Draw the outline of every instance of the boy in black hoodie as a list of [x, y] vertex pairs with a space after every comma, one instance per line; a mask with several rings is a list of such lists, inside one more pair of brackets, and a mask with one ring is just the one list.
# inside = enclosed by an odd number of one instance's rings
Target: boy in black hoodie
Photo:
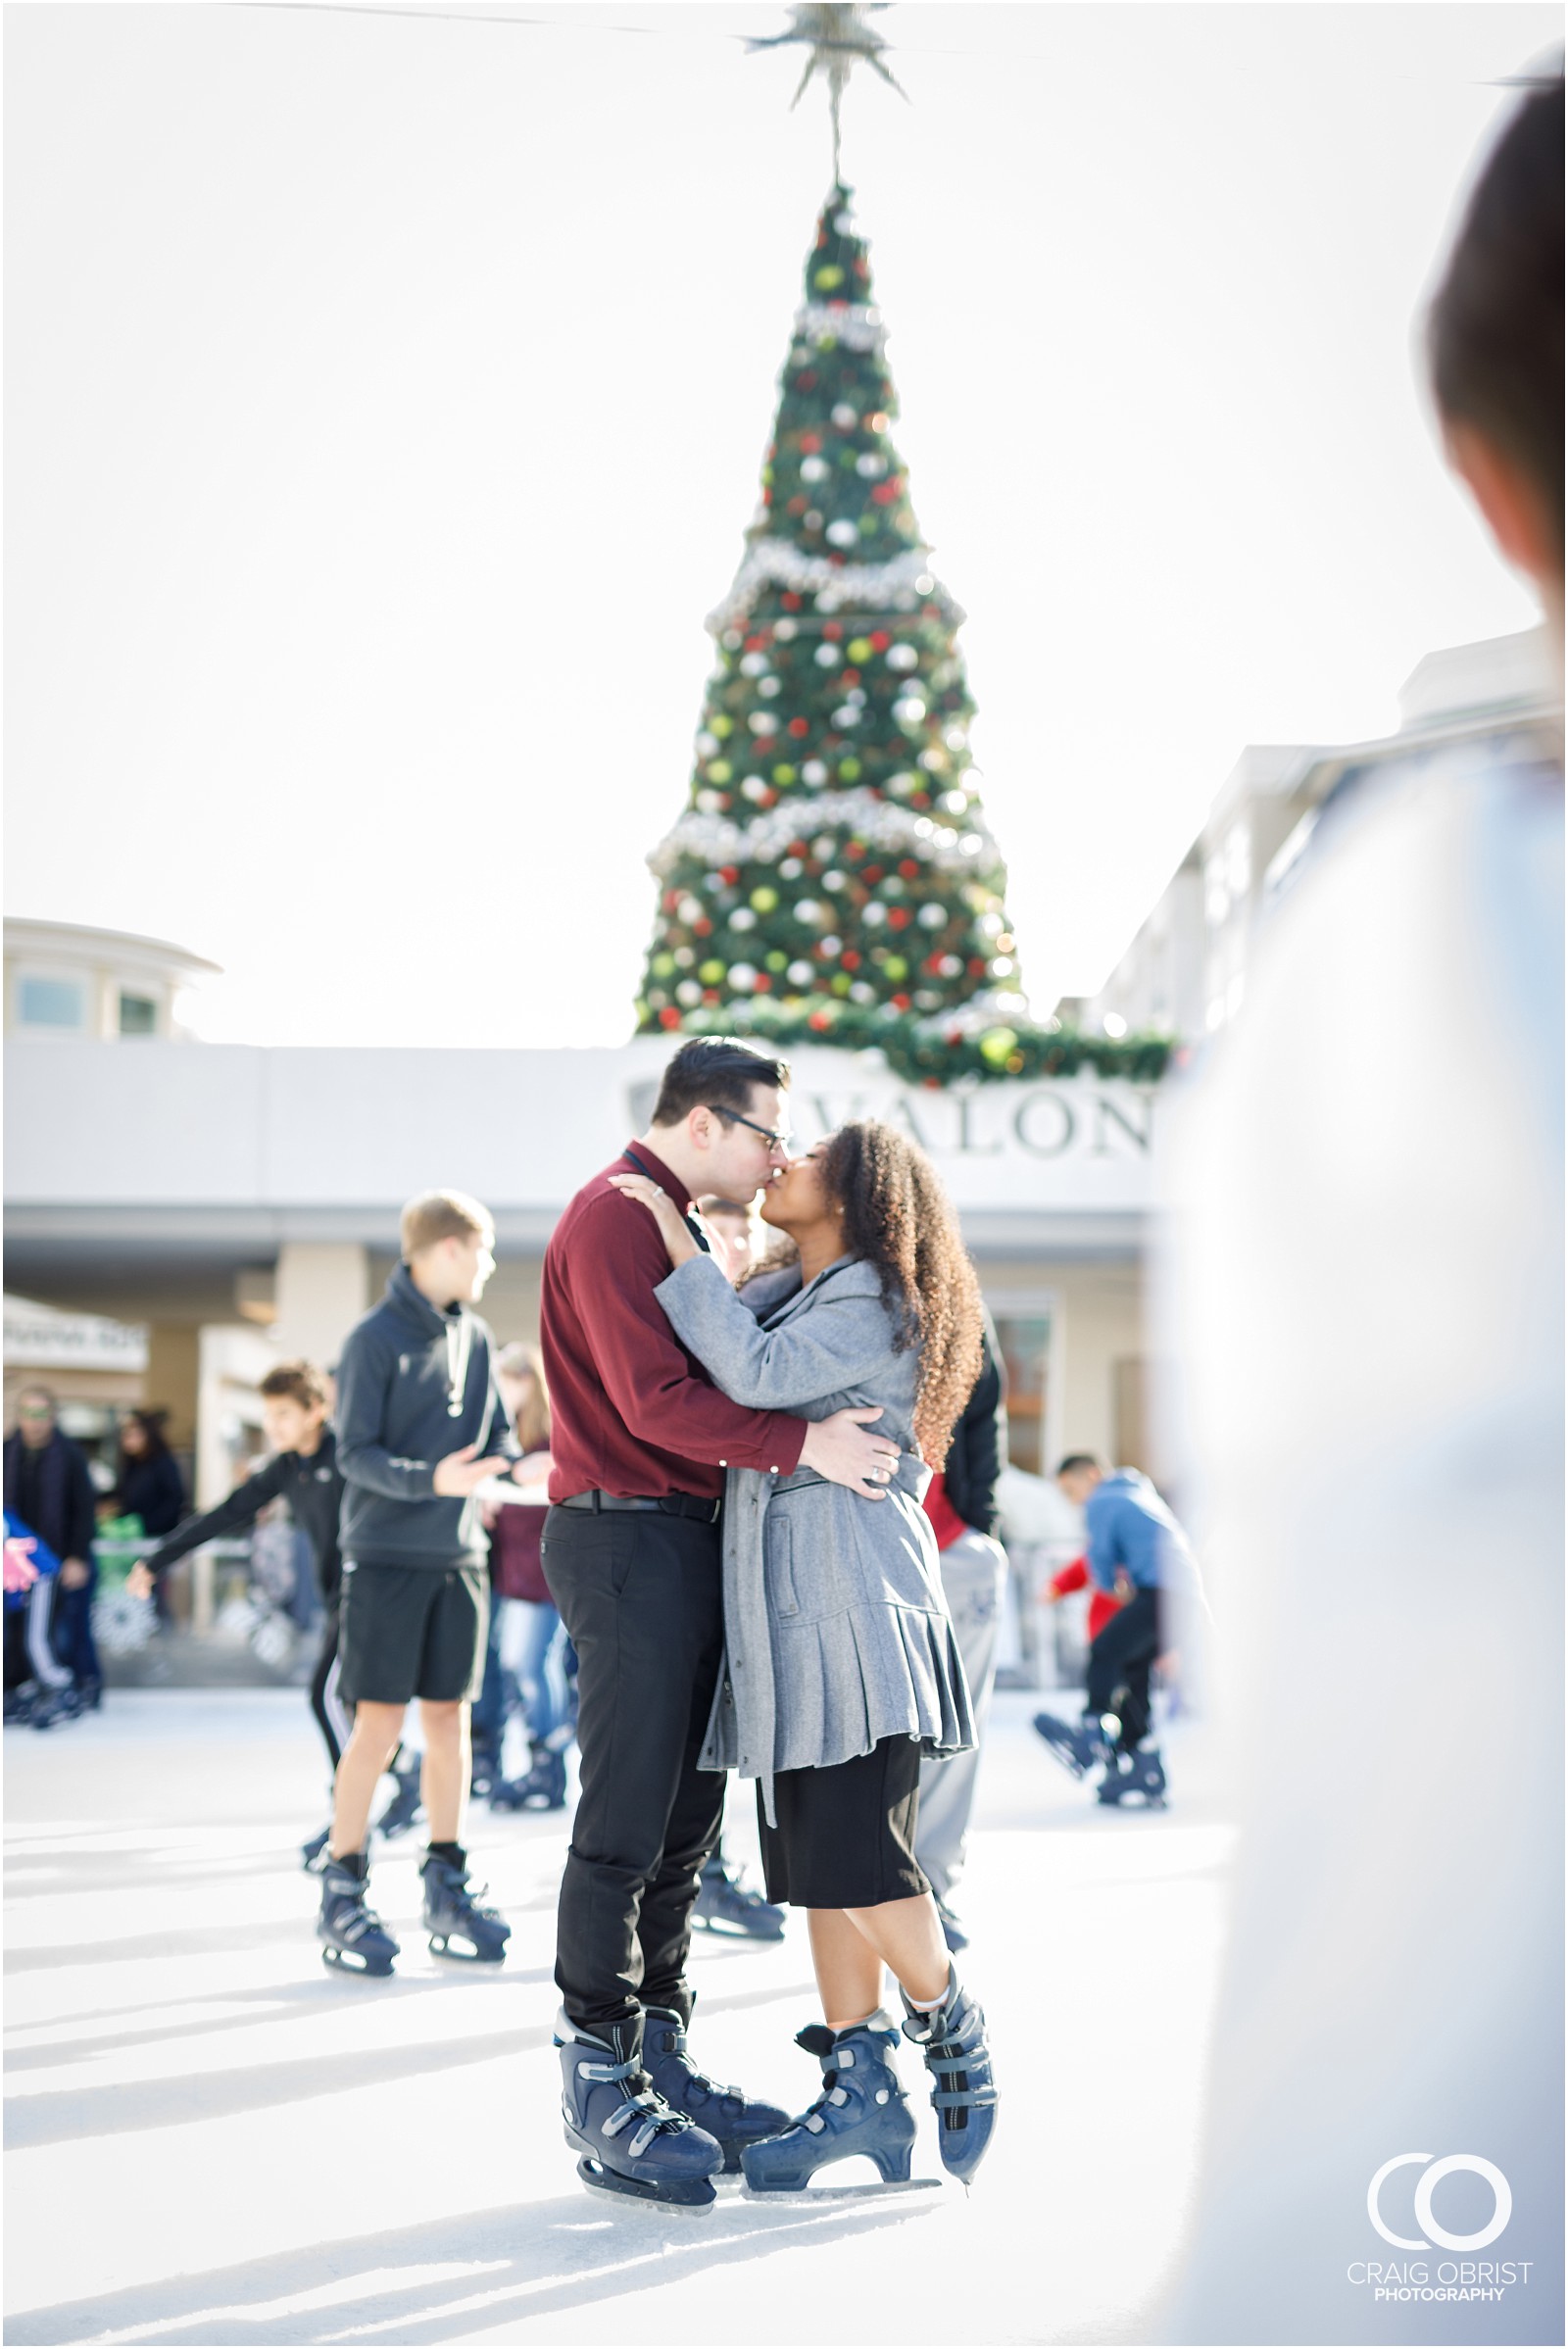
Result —
[[422, 1788], [431, 1840], [423, 1866], [424, 1919], [435, 1954], [500, 1963], [510, 1929], [494, 1911], [477, 1907], [467, 1888], [466, 1854], [459, 1839], [469, 1776], [468, 1708], [481, 1684], [487, 1623], [486, 1543], [475, 1490], [521, 1455], [492, 1371], [492, 1333], [469, 1309], [494, 1270], [494, 1223], [480, 1203], [455, 1191], [422, 1194], [405, 1207], [401, 1221], [402, 1256], [382, 1301], [352, 1330], [338, 1365], [337, 1455], [345, 1486], [339, 1538], [343, 1555], [340, 1646], [342, 1692], [355, 1709], [354, 1729], [336, 1774], [333, 1822], [318, 1930], [328, 1966], [365, 1973], [387, 1974], [398, 1946], [366, 1904], [368, 1817], [377, 1781], [398, 1746], [406, 1704], [419, 1697], [425, 1741]]

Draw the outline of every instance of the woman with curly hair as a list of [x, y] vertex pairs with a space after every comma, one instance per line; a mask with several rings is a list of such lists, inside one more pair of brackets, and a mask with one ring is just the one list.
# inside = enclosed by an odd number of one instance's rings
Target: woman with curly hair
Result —
[[744, 2172], [753, 2190], [800, 2190], [824, 2164], [865, 2153], [887, 2180], [907, 2178], [915, 2128], [891, 2059], [898, 2032], [880, 2004], [884, 1965], [901, 1984], [905, 2034], [921, 2046], [933, 2078], [943, 2166], [966, 2180], [980, 2164], [994, 2126], [996, 2100], [982, 2012], [956, 1982], [930, 1886], [913, 1856], [920, 1760], [973, 1745], [969, 1699], [921, 1493], [979, 1374], [982, 1321], [980, 1294], [952, 1204], [924, 1153], [886, 1124], [847, 1124], [774, 1176], [763, 1198], [762, 1219], [796, 1244], [797, 1260], [732, 1289], [670, 1197], [643, 1175], [610, 1178], [653, 1212], [674, 1268], [656, 1293], [679, 1338], [733, 1400], [820, 1420], [845, 1407], [880, 1405], [901, 1459], [879, 1507], [805, 1470], [788, 1476], [729, 1468], [723, 1551], [726, 1652], [702, 1764], [756, 1778], [768, 1900], [806, 1908], [824, 2020], [797, 2036], [823, 2064], [823, 2093], [786, 2131], [744, 2148]]

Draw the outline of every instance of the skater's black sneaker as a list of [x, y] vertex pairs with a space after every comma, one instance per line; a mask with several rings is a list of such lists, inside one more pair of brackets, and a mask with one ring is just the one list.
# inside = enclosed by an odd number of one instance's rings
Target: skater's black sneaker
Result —
[[301, 1847], [303, 1868], [306, 1872], [318, 1874], [323, 1871], [327, 1861], [331, 1828], [329, 1824], [317, 1835], [305, 1841]]
[[985, 2033], [984, 2012], [962, 1987], [950, 1965], [948, 1992], [940, 2008], [929, 2012], [913, 2006], [905, 1994], [906, 2015], [904, 2034], [920, 2046], [934, 2084], [931, 2100], [939, 2120], [939, 2155], [945, 2170], [967, 2184], [980, 2165], [994, 2131], [998, 2099]]
[[400, 1948], [368, 1904], [368, 1861], [363, 1851], [337, 1860], [328, 1858], [321, 1872], [321, 1904], [317, 1926], [318, 1937], [323, 1942], [322, 1959], [329, 1970], [371, 1977], [388, 1977]]
[[823, 2088], [814, 2105], [773, 2136], [749, 2145], [742, 2156], [747, 2186], [754, 2194], [805, 2192], [816, 2170], [857, 2155], [871, 2159], [885, 2184], [907, 2183], [916, 2125], [893, 2062], [899, 2034], [889, 2016], [879, 2010], [862, 2023], [835, 2032], [825, 2025], [811, 2025], [796, 2034], [796, 2043], [820, 2060]]
[[932, 1892], [945, 1942], [951, 1954], [956, 1954], [965, 1949], [969, 1943], [968, 1933], [941, 1894]]
[[82, 1714], [102, 1710], [102, 1682], [95, 1679], [84, 1679], [75, 1683], [74, 1692], [77, 1700], [76, 1710]]
[[1098, 1799], [1101, 1804], [1113, 1807], [1132, 1800], [1153, 1810], [1166, 1807], [1167, 1783], [1158, 1747], [1142, 1745], [1129, 1752], [1118, 1750], [1112, 1752], [1107, 1761], [1104, 1777], [1098, 1790]]
[[499, 1757], [491, 1747], [475, 1744], [471, 1750], [469, 1791], [476, 1798], [488, 1797], [501, 1779]]
[[562, 2116], [566, 2142], [579, 2153], [578, 2177], [591, 2189], [647, 2203], [694, 2211], [710, 2209], [717, 2198], [710, 2178], [722, 2170], [725, 2156], [718, 2142], [684, 2113], [673, 2110], [655, 2089], [642, 2064], [643, 2017], [590, 2031], [572, 2023], [563, 2010], [557, 2017], [555, 2043], [561, 2052], [563, 2082]]
[[420, 1762], [417, 1756], [394, 1773], [396, 1791], [374, 1824], [375, 1832], [387, 1839], [393, 1839], [406, 1833], [424, 1816], [420, 1788]]
[[724, 2172], [739, 2173], [745, 2146], [787, 2128], [790, 2117], [780, 2108], [746, 2096], [741, 2089], [716, 2083], [699, 2071], [687, 2052], [686, 2024], [676, 2010], [650, 2005], [645, 2008], [643, 2061], [655, 2089], [672, 2109], [685, 2114], [715, 2140], [722, 2149]]
[[6, 1726], [21, 1726], [29, 1721], [35, 1702], [40, 1692], [30, 1683], [15, 1688], [9, 1688], [4, 1691], [4, 1722]]
[[1098, 1722], [1086, 1714], [1080, 1724], [1070, 1724], [1047, 1712], [1034, 1715], [1033, 1726], [1053, 1753], [1080, 1781], [1098, 1764], [1105, 1760], [1109, 1748], [1103, 1732]]
[[466, 1875], [466, 1858], [459, 1865], [430, 1852], [422, 1862], [423, 1919], [432, 1954], [466, 1963], [502, 1964], [512, 1928], [496, 1909], [481, 1906], [479, 1898], [488, 1887], [480, 1884], [475, 1893]]
[[75, 1688], [67, 1687], [43, 1692], [34, 1703], [28, 1716], [30, 1726], [39, 1731], [46, 1731], [59, 1723], [76, 1718], [82, 1708]]
[[691, 1917], [693, 1927], [720, 1935], [767, 1940], [781, 1940], [785, 1932], [785, 1911], [730, 1877], [716, 1853], [704, 1865]]
[[564, 1754], [543, 1741], [532, 1744], [530, 1769], [522, 1778], [511, 1781], [499, 1780], [490, 1790], [490, 1806], [495, 1809], [555, 1811], [566, 1807], [566, 1770]]

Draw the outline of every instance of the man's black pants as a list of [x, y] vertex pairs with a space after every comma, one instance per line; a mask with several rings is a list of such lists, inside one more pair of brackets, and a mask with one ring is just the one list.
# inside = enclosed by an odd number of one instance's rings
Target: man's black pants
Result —
[[719, 1669], [723, 1640], [719, 1526], [657, 1512], [590, 1512], [554, 1507], [547, 1520], [542, 1552], [545, 1577], [578, 1657], [580, 1792], [560, 1897], [556, 1979], [569, 2019], [590, 2028], [631, 2019], [645, 2003], [691, 2011], [683, 1977], [699, 1873], [718, 1837], [725, 1785], [724, 1774], [698, 1769]]
[[1160, 1649], [1159, 1593], [1155, 1589], [1138, 1588], [1131, 1598], [1102, 1628], [1089, 1648], [1086, 1710], [1097, 1717], [1113, 1711], [1121, 1720], [1120, 1748], [1128, 1751], [1142, 1740], [1150, 1725], [1150, 1671]]

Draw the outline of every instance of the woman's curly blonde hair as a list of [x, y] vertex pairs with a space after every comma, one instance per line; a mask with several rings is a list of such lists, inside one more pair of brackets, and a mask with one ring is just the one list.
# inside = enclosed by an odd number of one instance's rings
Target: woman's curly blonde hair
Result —
[[983, 1311], [978, 1281], [947, 1192], [924, 1152], [901, 1133], [878, 1120], [862, 1120], [840, 1127], [829, 1137], [820, 1164], [826, 1190], [843, 1211], [845, 1249], [877, 1267], [883, 1298], [896, 1316], [899, 1351], [919, 1346], [920, 1363], [913, 1428], [927, 1464], [942, 1467], [955, 1427], [974, 1389], [981, 1369]]

